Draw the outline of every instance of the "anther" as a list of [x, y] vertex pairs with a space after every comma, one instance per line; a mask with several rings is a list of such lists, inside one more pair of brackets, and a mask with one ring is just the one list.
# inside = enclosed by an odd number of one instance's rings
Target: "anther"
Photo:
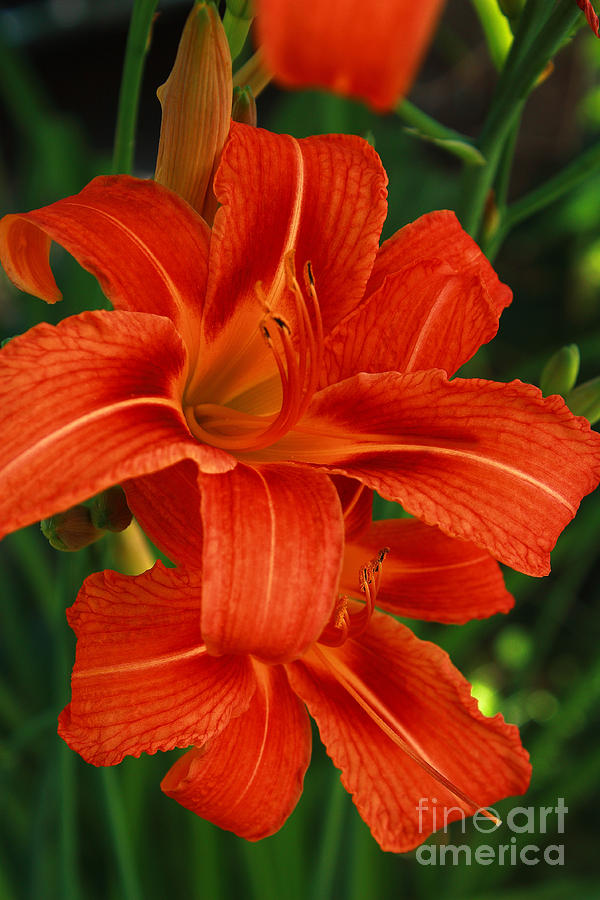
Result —
[[385, 547], [359, 571], [359, 589], [365, 596], [365, 602], [360, 609], [356, 603], [352, 612], [349, 608], [349, 599], [346, 595], [338, 598], [332, 617], [319, 638], [319, 642], [328, 646], [339, 646], [344, 643], [346, 639], [359, 637], [367, 627], [375, 608], [375, 602], [379, 586], [381, 567], [389, 548]]

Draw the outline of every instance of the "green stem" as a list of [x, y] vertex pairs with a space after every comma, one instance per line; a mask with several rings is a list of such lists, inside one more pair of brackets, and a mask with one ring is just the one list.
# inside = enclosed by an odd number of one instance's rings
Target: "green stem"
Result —
[[506, 202], [515, 150], [520, 128], [523, 106], [522, 104], [505, 139], [501, 152], [494, 184], [494, 192], [495, 214], [488, 223], [484, 223], [484, 226], [480, 241], [481, 249], [491, 261], [497, 251], [496, 238], [502, 229], [505, 221], [506, 211]]
[[116, 775], [112, 768], [101, 768], [101, 774], [104, 790], [106, 806], [110, 827], [110, 831], [121, 880], [121, 884], [117, 894], [125, 900], [142, 900], [143, 895], [133, 859], [128, 829], [121, 801]]
[[252, 17], [234, 15], [228, 7], [224, 13], [223, 24], [229, 45], [231, 54], [232, 62], [238, 57], [242, 50], [252, 23]]
[[480, 21], [486, 40], [492, 61], [497, 69], [501, 70], [510, 49], [512, 41], [512, 33], [508, 21], [496, 3], [489, 0], [472, 0], [472, 4]]
[[490, 241], [489, 246], [486, 251], [490, 259], [495, 255], [509, 232], [517, 225], [554, 203], [581, 185], [589, 176], [600, 172], [600, 142], [590, 148], [557, 174], [519, 200], [515, 202], [508, 207], [498, 230]]
[[600, 141], [567, 166], [559, 173], [551, 178], [542, 185], [511, 205], [507, 212], [507, 217], [512, 227], [545, 208], [576, 188], [590, 175], [600, 171]]
[[[58, 797], [59, 833], [60, 896], [68, 900], [78, 900], [81, 896], [80, 874], [78, 860], [77, 795], [75, 756], [72, 750], [61, 741], [58, 748], [59, 793]], [[56, 576], [54, 580], [54, 605], [55, 689], [58, 707], [62, 706], [65, 700], [67, 674], [71, 661], [64, 611], [65, 601], [71, 599], [71, 589], [81, 569], [82, 557], [75, 560], [73, 565], [67, 554], [58, 554], [56, 562]]]
[[502, 212], [505, 209], [513, 161], [517, 140], [519, 134], [521, 117], [519, 116], [513, 121], [513, 125], [508, 134], [503, 148], [497, 172], [495, 183], [495, 200], [498, 207]]
[[343, 845], [343, 833], [347, 804], [349, 799], [339, 779], [335, 776], [332, 791], [326, 808], [327, 812], [319, 847], [319, 856], [316, 867], [314, 882], [314, 888], [311, 895], [312, 900], [327, 900], [333, 896], [333, 887], [340, 851]]
[[548, 0], [529, 0], [521, 16], [512, 46], [497, 86], [491, 109], [478, 142], [478, 148], [488, 162], [484, 167], [465, 169], [462, 192], [465, 200], [461, 213], [461, 220], [467, 231], [475, 236], [479, 230], [487, 197], [497, 172], [506, 138], [517, 120], [521, 107], [548, 61], [557, 51], [580, 17], [580, 10], [569, 0], [560, 0], [548, 16]]
[[132, 170], [140, 90], [145, 59], [149, 46], [152, 23], [158, 0], [136, 0], [133, 11], [128, 34], [119, 101], [113, 158], [113, 173], [128, 173]]

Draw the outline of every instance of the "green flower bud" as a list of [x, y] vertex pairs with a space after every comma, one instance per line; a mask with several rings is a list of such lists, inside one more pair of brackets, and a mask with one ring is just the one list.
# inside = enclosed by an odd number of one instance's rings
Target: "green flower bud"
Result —
[[125, 493], [120, 486], [114, 486], [94, 498], [90, 512], [92, 524], [99, 530], [107, 530], [113, 532], [122, 532], [128, 527], [132, 519], [132, 514], [127, 504]]
[[572, 412], [576, 415], [585, 417], [592, 425], [600, 420], [600, 376], [595, 378], [578, 386], [569, 392], [565, 398], [566, 403]]
[[577, 344], [571, 344], [561, 348], [550, 358], [544, 367], [540, 380], [540, 385], [543, 395], [558, 394], [565, 396], [575, 385], [579, 371], [580, 363], [580, 353]]
[[104, 532], [95, 527], [91, 520], [90, 510], [82, 505], [78, 505], [41, 521], [41, 531], [55, 549], [63, 551], [75, 551], [83, 548], [94, 542], [103, 536]]
[[231, 118], [236, 122], [253, 126], [257, 126], [257, 112], [256, 103], [250, 86], [244, 87], [235, 87], [233, 91], [233, 98]]

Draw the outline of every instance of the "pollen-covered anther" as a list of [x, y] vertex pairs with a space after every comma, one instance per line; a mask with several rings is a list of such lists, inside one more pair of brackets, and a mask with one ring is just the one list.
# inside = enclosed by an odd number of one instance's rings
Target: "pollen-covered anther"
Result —
[[348, 609], [348, 605], [349, 597], [342, 595], [337, 598], [334, 610], [330, 619], [319, 639], [319, 643], [334, 647], [342, 645], [347, 640], [350, 621], [350, 615]]
[[331, 646], [340, 646], [349, 638], [355, 638], [364, 632], [368, 625], [375, 607], [375, 601], [379, 587], [382, 564], [390, 548], [385, 547], [379, 552], [376, 557], [369, 561], [359, 572], [359, 589], [365, 596], [365, 602], [360, 609], [356, 609], [358, 603], [354, 604], [355, 609], [349, 609], [350, 599], [346, 596], [339, 597], [329, 622], [319, 638], [319, 643]]

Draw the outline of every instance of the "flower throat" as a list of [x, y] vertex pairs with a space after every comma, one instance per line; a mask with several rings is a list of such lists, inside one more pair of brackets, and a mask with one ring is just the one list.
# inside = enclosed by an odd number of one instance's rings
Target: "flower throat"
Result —
[[293, 250], [285, 256], [285, 289], [290, 298], [294, 327], [290, 325], [287, 318], [273, 310], [260, 282], [256, 284], [254, 290], [263, 313], [259, 326], [262, 336], [273, 356], [281, 383], [282, 398], [279, 412], [272, 415], [252, 415], [231, 407], [201, 402], [193, 407], [193, 415], [187, 418], [193, 435], [203, 442], [225, 450], [254, 451], [268, 447], [285, 435], [304, 414], [318, 385], [323, 359], [323, 330], [321, 316], [310, 262], [306, 263], [304, 269], [304, 291], [296, 278]]

